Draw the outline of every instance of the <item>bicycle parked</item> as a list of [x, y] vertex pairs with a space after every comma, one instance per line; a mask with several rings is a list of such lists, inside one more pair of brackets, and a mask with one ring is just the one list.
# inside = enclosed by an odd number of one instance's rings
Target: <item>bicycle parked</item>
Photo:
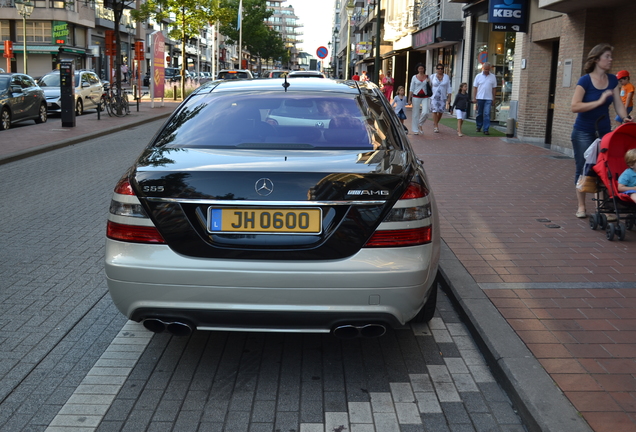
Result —
[[105, 86], [101, 99], [102, 110], [106, 110], [110, 116], [122, 117], [130, 113], [128, 95], [126, 91], [122, 89], [118, 90], [117, 88], [113, 89]]

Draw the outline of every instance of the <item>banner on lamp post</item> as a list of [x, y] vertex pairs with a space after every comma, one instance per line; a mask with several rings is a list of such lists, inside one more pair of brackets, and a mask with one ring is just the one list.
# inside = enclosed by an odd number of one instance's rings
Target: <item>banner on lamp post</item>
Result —
[[152, 70], [150, 83], [151, 89], [151, 98], [164, 98], [165, 70], [165, 39], [162, 32], [158, 31], [151, 34], [152, 54], [153, 52], [152, 65]]

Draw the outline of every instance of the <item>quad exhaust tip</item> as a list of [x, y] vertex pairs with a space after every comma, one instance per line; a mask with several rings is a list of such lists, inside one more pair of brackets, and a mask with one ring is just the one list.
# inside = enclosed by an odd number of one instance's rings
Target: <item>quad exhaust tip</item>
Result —
[[150, 318], [143, 320], [143, 326], [148, 330], [155, 333], [161, 333], [166, 331], [176, 336], [188, 336], [192, 333], [193, 329], [190, 325], [182, 322], [176, 321], [166, 321], [155, 318]]
[[343, 339], [351, 339], [359, 337], [370, 338], [374, 338], [382, 336], [386, 333], [386, 326], [379, 324], [368, 324], [364, 325], [343, 325], [336, 327], [333, 331], [333, 336]]

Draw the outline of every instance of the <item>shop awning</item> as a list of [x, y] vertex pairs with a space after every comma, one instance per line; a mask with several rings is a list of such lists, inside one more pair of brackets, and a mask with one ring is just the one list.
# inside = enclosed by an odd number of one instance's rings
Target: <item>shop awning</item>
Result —
[[[53, 54], [59, 52], [58, 46], [44, 45], [46, 46], [39, 46], [27, 45], [27, 54]], [[18, 43], [14, 43], [13, 48], [13, 53], [23, 53], [24, 49], [23, 50], [23, 45]], [[4, 46], [0, 46], [0, 51], [4, 53]]]

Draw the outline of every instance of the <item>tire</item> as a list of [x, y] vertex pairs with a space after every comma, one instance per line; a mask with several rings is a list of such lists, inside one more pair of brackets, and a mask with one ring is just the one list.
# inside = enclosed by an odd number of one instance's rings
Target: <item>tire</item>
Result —
[[616, 225], [612, 222], [610, 223], [608, 223], [606, 229], [606, 236], [607, 240], [612, 241], [613, 241], [616, 233]]
[[38, 116], [35, 120], [35, 123], [38, 124], [45, 123], [47, 120], [47, 107], [44, 103], [40, 105], [39, 109]]
[[622, 223], [619, 223], [617, 227], [617, 234], [620, 241], [622, 241], [625, 239], [626, 233], [626, 225]]
[[0, 130], [6, 130], [10, 129], [11, 125], [11, 115], [8, 109], [4, 108], [0, 114]]
[[601, 213], [600, 212], [600, 216], [599, 227], [602, 229], [606, 229], [607, 227], [608, 222], [607, 221], [607, 217], [605, 214]]
[[428, 298], [426, 302], [418, 313], [410, 322], [415, 323], [425, 323], [430, 321], [433, 317], [435, 312], [437, 300], [438, 288], [438, 282], [437, 278], [436, 278], [431, 288], [431, 291]]
[[81, 116], [83, 113], [83, 104], [81, 99], [78, 99], [76, 103], [76, 109], [75, 107], [76, 116]]
[[628, 230], [632, 230], [634, 226], [634, 218], [630, 216], [626, 220], [626, 229]]
[[596, 230], [599, 226], [599, 217], [597, 213], [595, 214], [590, 215], [589, 219], [590, 227], [592, 230]]

